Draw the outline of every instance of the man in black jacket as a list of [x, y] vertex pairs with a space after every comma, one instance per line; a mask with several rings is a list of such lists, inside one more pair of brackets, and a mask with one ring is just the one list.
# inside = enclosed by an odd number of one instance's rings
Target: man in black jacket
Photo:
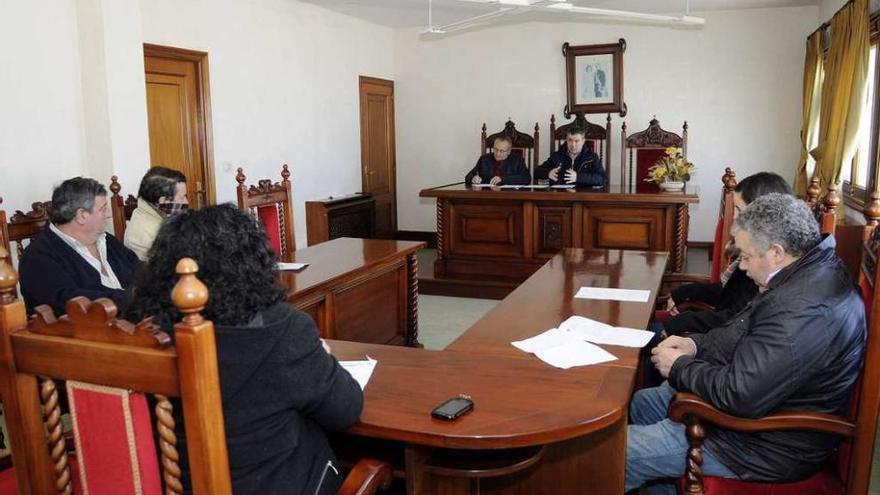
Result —
[[570, 127], [567, 132], [565, 148], [556, 151], [540, 166], [535, 169], [534, 177], [536, 182], [540, 179], [548, 179], [555, 184], [573, 184], [580, 187], [600, 187], [605, 185], [606, 173], [597, 154], [586, 147], [585, 130], [577, 127]]
[[510, 137], [502, 135], [496, 137], [493, 142], [492, 152], [481, 156], [474, 167], [465, 177], [465, 182], [468, 186], [472, 184], [509, 185], [526, 185], [530, 183], [530, 174], [521, 155], [511, 153], [512, 147], [512, 142]]
[[49, 227], [28, 245], [20, 262], [20, 284], [29, 314], [33, 313], [34, 307], [44, 304], [50, 305], [57, 316], [66, 313], [66, 302], [77, 295], [94, 299], [105, 297], [113, 300], [121, 313], [126, 309], [128, 298], [126, 291], [133, 281], [139, 262], [137, 256], [114, 237], [105, 232], [105, 225], [111, 214], [106, 188], [93, 179], [78, 177], [65, 181], [53, 191]]
[[[793, 197], [774, 193], [757, 199], [744, 210], [734, 223], [735, 242], [741, 250], [741, 266], [760, 288], [759, 294], [727, 324], [702, 335], [668, 338], [653, 350], [652, 362], [668, 381], [659, 387], [641, 390], [634, 397], [630, 408], [632, 423], [628, 428], [626, 486], [629, 491], [652, 479], [676, 477], [683, 474], [687, 449], [685, 426], [667, 418], [667, 406], [677, 391], [694, 393], [725, 413], [753, 419], [781, 411], [804, 411], [843, 415], [861, 366], [866, 335], [864, 305], [846, 267], [836, 255], [834, 237], [821, 237], [817, 223], [803, 202]], [[786, 482], [804, 479], [819, 469], [835, 448], [839, 439], [832, 435], [801, 430], [744, 433], [712, 427], [703, 446], [703, 474], [759, 481]], [[654, 485], [657, 491], [673, 488], [669, 485]]]

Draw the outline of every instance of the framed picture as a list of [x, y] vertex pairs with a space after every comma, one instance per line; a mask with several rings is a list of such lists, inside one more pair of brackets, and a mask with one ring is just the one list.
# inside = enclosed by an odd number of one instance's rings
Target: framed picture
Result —
[[566, 62], [567, 103], [565, 110], [566, 117], [576, 114], [604, 113], [617, 112], [624, 117], [626, 113], [626, 105], [623, 101], [623, 53], [626, 47], [625, 39], [620, 39], [618, 43], [611, 44], [572, 46], [565, 42], [562, 49]]

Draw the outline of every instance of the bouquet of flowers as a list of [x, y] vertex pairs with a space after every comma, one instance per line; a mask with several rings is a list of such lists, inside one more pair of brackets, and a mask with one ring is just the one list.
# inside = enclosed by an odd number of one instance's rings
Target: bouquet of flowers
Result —
[[665, 155], [658, 159], [656, 163], [648, 169], [648, 177], [643, 180], [649, 182], [653, 182], [658, 184], [666, 182], [688, 182], [695, 169], [695, 165], [685, 160], [681, 152], [681, 148], [670, 147], [665, 149]]

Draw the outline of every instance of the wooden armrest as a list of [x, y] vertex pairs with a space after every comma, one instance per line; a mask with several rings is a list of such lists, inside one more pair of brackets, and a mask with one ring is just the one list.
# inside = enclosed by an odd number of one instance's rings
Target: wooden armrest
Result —
[[669, 407], [669, 418], [678, 422], [685, 422], [688, 416], [698, 419], [704, 420], [717, 426], [736, 431], [750, 432], [801, 429], [835, 434], [846, 437], [855, 437], [856, 425], [835, 415], [806, 412], [788, 412], [773, 414], [761, 418], [753, 419], [741, 418], [724, 413], [692, 393], [677, 393]]
[[391, 466], [387, 463], [372, 459], [364, 458], [359, 461], [351, 470], [336, 495], [371, 495], [375, 493], [378, 488], [389, 489], [391, 484], [392, 478]]

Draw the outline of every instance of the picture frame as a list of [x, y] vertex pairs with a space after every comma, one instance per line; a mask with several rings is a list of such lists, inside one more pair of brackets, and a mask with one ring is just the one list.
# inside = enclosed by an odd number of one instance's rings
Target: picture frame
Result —
[[617, 43], [607, 44], [571, 46], [568, 42], [563, 44], [562, 52], [565, 59], [567, 104], [564, 111], [566, 118], [576, 115], [617, 112], [622, 118], [627, 112], [626, 105], [623, 99], [623, 54], [626, 48], [626, 42], [622, 37]]

